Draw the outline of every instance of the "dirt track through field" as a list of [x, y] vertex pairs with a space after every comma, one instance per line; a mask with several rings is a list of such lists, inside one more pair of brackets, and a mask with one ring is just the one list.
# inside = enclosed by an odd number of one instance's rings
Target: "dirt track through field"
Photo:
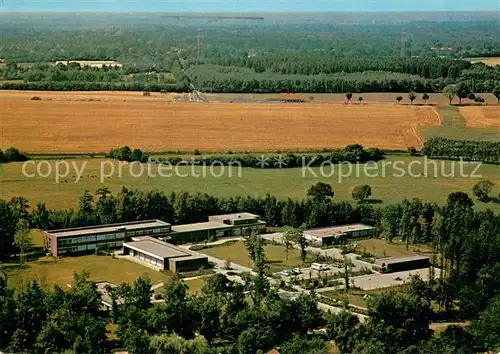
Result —
[[295, 104], [259, 104], [164, 102], [160, 101], [122, 101], [96, 102], [14, 99], [0, 96], [1, 138], [0, 148], [15, 146], [24, 151], [41, 153], [106, 152], [113, 148], [127, 145], [150, 151], [163, 151], [172, 150], [191, 151], [195, 149], [216, 151], [239, 150], [264, 150], [342, 147], [348, 144], [359, 143], [367, 147], [405, 149], [411, 146], [419, 147], [422, 143], [418, 133], [421, 126], [440, 125], [439, 116], [433, 107], [355, 105], [343, 106]]

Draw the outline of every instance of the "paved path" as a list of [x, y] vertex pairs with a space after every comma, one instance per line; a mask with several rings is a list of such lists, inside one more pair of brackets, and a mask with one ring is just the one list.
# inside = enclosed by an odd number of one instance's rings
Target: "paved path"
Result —
[[164, 286], [165, 285], [164, 282], [160, 282], [151, 286], [150, 290], [153, 291]]

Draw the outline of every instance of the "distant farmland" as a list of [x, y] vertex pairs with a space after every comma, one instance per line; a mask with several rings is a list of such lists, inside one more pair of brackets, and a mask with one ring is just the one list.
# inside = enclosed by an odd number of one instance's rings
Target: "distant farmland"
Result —
[[[274, 93], [256, 94], [254, 93], [203, 93], [202, 97], [208, 101], [215, 102], [257, 102], [276, 101], [280, 99], [280, 93]], [[352, 103], [358, 104], [358, 98], [363, 97], [363, 104], [384, 104], [397, 105], [396, 97], [401, 96], [403, 99], [400, 104], [409, 104], [408, 93], [392, 93], [373, 92], [369, 93], [353, 93]], [[344, 104], [346, 100], [345, 94], [337, 93], [301, 93], [297, 95], [304, 97], [312, 103]], [[443, 104], [448, 105], [449, 101], [442, 93], [429, 93], [430, 98], [426, 103], [422, 98], [423, 93], [419, 93], [413, 104], [416, 105], [428, 103], [432, 105]], [[491, 93], [475, 93], [485, 99], [486, 104], [496, 104], [498, 99]], [[463, 103], [472, 103], [472, 101], [465, 99]], [[459, 103], [456, 97], [453, 103]]]
[[483, 106], [477, 107], [471, 106], [469, 107], [461, 107], [460, 112], [464, 118], [466, 122], [466, 127], [477, 128], [496, 128], [500, 130], [500, 106]]
[[206, 103], [168, 102], [160, 99], [146, 100], [137, 93], [140, 99], [130, 100], [130, 92], [126, 100], [92, 101], [82, 101], [78, 93], [74, 100], [67, 100], [71, 93], [64, 93], [65, 99], [60, 101], [50, 100], [31, 101], [24, 92], [20, 95], [0, 96], [0, 113], [2, 117], [2, 133], [1, 148], [15, 146], [24, 151], [41, 153], [106, 152], [112, 148], [127, 145], [151, 151], [181, 150], [190, 151], [197, 149], [208, 151], [245, 150], [294, 150], [308, 148], [342, 147], [348, 144], [358, 143], [368, 147], [395, 149], [406, 149], [410, 146], [420, 146], [422, 142], [419, 133], [420, 128], [427, 126], [439, 126], [440, 116], [433, 107], [416, 107], [392, 105], [336, 105], [308, 104]]
[[487, 57], [483, 58], [471, 58], [466, 60], [468, 60], [472, 63], [474, 64], [475, 63], [481, 62], [487, 65], [492, 66], [500, 65], [500, 57]]

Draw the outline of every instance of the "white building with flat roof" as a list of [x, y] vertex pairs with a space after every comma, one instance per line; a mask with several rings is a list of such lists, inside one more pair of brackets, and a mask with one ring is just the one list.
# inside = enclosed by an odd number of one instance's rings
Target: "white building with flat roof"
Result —
[[304, 230], [304, 237], [309, 241], [313, 243], [324, 245], [336, 244], [343, 243], [351, 239], [368, 238], [375, 236], [376, 232], [376, 228], [368, 225], [357, 223], [359, 224], [354, 224], [334, 226]]

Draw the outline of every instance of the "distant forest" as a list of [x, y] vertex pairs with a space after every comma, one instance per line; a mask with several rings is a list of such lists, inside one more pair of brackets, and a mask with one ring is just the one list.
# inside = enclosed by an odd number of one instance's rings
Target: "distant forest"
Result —
[[[362, 16], [359, 21], [324, 16], [322, 22], [314, 23], [309, 19], [299, 19], [292, 16], [289, 20], [277, 17], [258, 21], [243, 20], [187, 19], [163, 16], [158, 14], [114, 15], [107, 17], [100, 15], [75, 15], [74, 22], [61, 15], [39, 15], [34, 19], [12, 14], [2, 14], [2, 44], [0, 48], [0, 78], [3, 88], [25, 89], [80, 90], [111, 89], [123, 90], [184, 91], [194, 88], [216, 92], [359, 92], [376, 91], [399, 92], [403, 91], [436, 92], [449, 84], [466, 81], [478, 92], [491, 92], [500, 80], [500, 67], [489, 67], [483, 64], [472, 64], [462, 58], [500, 56], [500, 40], [498, 36], [498, 21], [489, 16], [441, 22], [420, 20], [399, 22], [389, 17], [382, 21], [371, 21]], [[120, 68], [93, 68], [50, 64], [59, 60], [115, 60], [124, 66]]]

